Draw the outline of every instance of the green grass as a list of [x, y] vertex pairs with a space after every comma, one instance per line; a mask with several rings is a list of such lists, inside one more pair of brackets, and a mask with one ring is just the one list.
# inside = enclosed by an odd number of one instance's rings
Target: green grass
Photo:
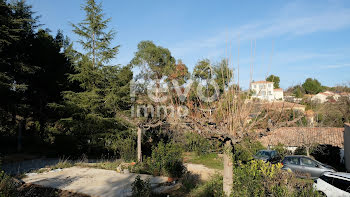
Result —
[[55, 165], [49, 167], [49, 168], [54, 169], [58, 169], [69, 168], [74, 166], [74, 163], [73, 163], [67, 159], [62, 159], [64, 160], [61, 160]]
[[214, 169], [223, 170], [223, 159], [218, 156], [219, 155], [215, 153], [211, 153], [204, 155], [200, 155], [200, 156], [193, 152], [186, 152], [188, 153], [184, 153], [184, 162], [189, 163], [198, 164], [202, 164], [207, 167], [210, 168]]
[[114, 170], [116, 171], [118, 167], [122, 162], [121, 160], [117, 160], [115, 161], [108, 161], [96, 163], [76, 163], [75, 166], [84, 167], [94, 168], [110, 170]]

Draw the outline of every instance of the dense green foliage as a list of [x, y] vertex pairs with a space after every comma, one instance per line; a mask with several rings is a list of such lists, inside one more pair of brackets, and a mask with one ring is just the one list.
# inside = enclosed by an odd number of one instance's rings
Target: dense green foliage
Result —
[[160, 141], [157, 146], [152, 148], [152, 154], [149, 158], [148, 156], [143, 163], [139, 164], [131, 170], [138, 173], [144, 173], [151, 174], [157, 176], [162, 175], [177, 178], [181, 177], [185, 173], [186, 169], [183, 164], [182, 154], [182, 150], [180, 146], [173, 143], [168, 143], [166, 144]]
[[208, 139], [205, 138], [196, 133], [186, 133], [185, 136], [185, 141], [184, 145], [183, 145], [186, 151], [191, 152], [195, 152], [199, 155], [204, 155], [209, 153], [213, 150], [211, 145]]
[[0, 1], [1, 9], [5, 12], [1, 12], [1, 35], [0, 60], [0, 93], [2, 97], [0, 104], [0, 121], [1, 119], [0, 131], [1, 135], [13, 135], [19, 130], [25, 134], [24, 130], [29, 131], [44, 138], [47, 136], [47, 127], [58, 119], [59, 115], [56, 111], [50, 109], [49, 103], [58, 103], [62, 102], [61, 92], [72, 89], [75, 89], [73, 84], [68, 84], [66, 75], [74, 73], [69, 60], [64, 53], [68, 47], [68, 39], [63, 36], [62, 32], [58, 32], [56, 36], [49, 35], [49, 30], [37, 29], [38, 18], [34, 17], [30, 6], [23, 1], [15, 1], [9, 4], [4, 0]]
[[266, 81], [274, 82], [274, 88], [280, 88], [279, 82], [280, 84], [280, 78], [279, 77], [274, 75], [270, 75], [270, 76], [266, 78]]
[[82, 91], [68, 91], [64, 92], [65, 106], [69, 111], [68, 116], [60, 120], [66, 132], [79, 136], [84, 139], [91, 145], [105, 144], [116, 150], [116, 146], [113, 140], [123, 140], [131, 134], [128, 126], [120, 117], [120, 113], [130, 108], [129, 89], [129, 84], [132, 78], [132, 73], [129, 67], [123, 67], [106, 65], [118, 52], [118, 46], [110, 47], [111, 42], [114, 36], [113, 30], [107, 30], [110, 19], [103, 19], [104, 15], [102, 12], [101, 4], [97, 4], [94, 0], [87, 0], [83, 8], [86, 13], [86, 17], [82, 22], [77, 25], [73, 24], [74, 32], [80, 37], [79, 44], [84, 48], [84, 53], [78, 52], [72, 49], [71, 53], [72, 57], [72, 62], [77, 73], [69, 75], [70, 81], [77, 82], [80, 86]]
[[2, 171], [0, 171], [0, 197], [14, 197], [18, 196], [18, 192], [17, 188], [19, 185], [19, 183], [16, 183], [10, 176], [6, 174]]
[[247, 162], [253, 159], [253, 156], [260, 150], [265, 149], [265, 148], [260, 142], [252, 140], [248, 138], [246, 138], [240, 143], [235, 145], [234, 148], [234, 153], [233, 157], [235, 161]]
[[323, 89], [323, 87], [322, 87], [320, 82], [317, 79], [307, 78], [303, 84], [302, 85], [303, 88], [307, 94], [316, 94], [322, 91]]
[[233, 196], [274, 196], [278, 197], [291, 196], [319, 196], [319, 194], [314, 191], [311, 184], [302, 182], [295, 178], [293, 174], [289, 172], [281, 170], [281, 164], [275, 164], [277, 165], [266, 163], [260, 160], [256, 161], [254, 160], [246, 164], [241, 164], [235, 167], [234, 168]]
[[151, 79], [154, 80], [160, 80], [164, 77], [169, 76], [175, 69], [175, 58], [171, 54], [169, 50], [160, 46], [156, 46], [152, 41], [141, 41], [138, 45], [138, 50], [135, 54], [135, 57], [131, 61], [131, 65], [142, 68], [141, 71], [141, 75], [140, 75], [143, 79], [147, 80], [146, 82]]
[[[132, 147], [134, 138], [133, 129], [124, 118], [131, 105], [129, 84], [133, 76], [130, 66], [108, 65], [110, 61], [117, 54], [119, 46], [109, 47], [115, 34], [113, 30], [107, 28], [110, 19], [105, 19], [101, 4], [97, 4], [94, 0], [87, 0], [83, 6], [86, 16], [83, 22], [73, 26], [75, 33], [81, 38], [77, 43], [82, 47], [83, 51], [76, 51], [69, 39], [65, 38], [61, 30], [54, 36], [50, 35], [49, 30], [38, 29], [38, 18], [34, 16], [31, 7], [23, 1], [15, 1], [11, 3], [1, 0], [0, 5], [1, 13], [0, 18], [1, 22], [0, 41], [0, 92], [3, 96], [0, 102], [0, 134], [8, 136], [18, 135], [18, 150], [21, 150], [21, 136], [39, 136], [43, 143], [54, 144], [58, 145], [58, 137], [70, 136], [70, 142], [68, 147], [73, 147], [65, 154], [75, 153], [90, 152], [92, 146], [95, 151], [99, 149], [109, 150], [129, 160], [136, 154], [130, 152], [126, 153], [125, 146]], [[118, 140], [117, 146], [114, 140]]]
[[191, 191], [190, 196], [199, 197], [220, 197], [224, 196], [223, 189], [223, 179], [222, 175], [218, 175], [218, 174], [214, 176], [210, 180], [198, 186], [198, 187]]
[[150, 197], [151, 195], [151, 187], [150, 180], [148, 179], [145, 181], [140, 178], [140, 175], [138, 175], [135, 179], [133, 183], [132, 184], [132, 197]]

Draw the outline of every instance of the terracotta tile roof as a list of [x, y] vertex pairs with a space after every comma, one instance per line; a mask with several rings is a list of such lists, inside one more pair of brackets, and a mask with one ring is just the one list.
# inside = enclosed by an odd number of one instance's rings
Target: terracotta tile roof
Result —
[[304, 108], [304, 110], [306, 106], [304, 105], [299, 104], [295, 103], [288, 102], [284, 101], [274, 101], [276, 102], [269, 103], [265, 103], [266, 107], [270, 108], [271, 109], [291, 109]]
[[332, 96], [333, 94], [322, 92], [324, 93], [319, 93], [319, 94], [327, 96]]
[[252, 84], [261, 83], [272, 83], [274, 82], [264, 81], [254, 81], [256, 82], [252, 82]]
[[310, 128], [308, 127], [282, 127], [271, 132], [259, 139], [259, 140], [264, 146], [275, 145], [281, 143], [287, 146], [299, 147], [306, 143], [307, 144], [326, 144], [343, 148], [344, 146], [344, 138], [343, 136], [344, 132], [344, 128], [319, 127]]
[[281, 88], [276, 88], [278, 89], [274, 89], [274, 91], [283, 91], [283, 89]]
[[350, 93], [344, 92], [340, 93], [339, 94], [339, 95], [344, 96], [350, 96]]

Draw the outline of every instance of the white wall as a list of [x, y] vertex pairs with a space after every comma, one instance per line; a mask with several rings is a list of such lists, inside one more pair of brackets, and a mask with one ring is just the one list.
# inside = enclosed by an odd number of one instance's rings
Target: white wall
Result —
[[274, 99], [277, 100], [283, 100], [284, 99], [283, 95], [283, 91], [274, 91]]
[[251, 88], [255, 93], [252, 97], [254, 98], [258, 98], [264, 100], [269, 100], [269, 101], [274, 99], [273, 83], [252, 83]]

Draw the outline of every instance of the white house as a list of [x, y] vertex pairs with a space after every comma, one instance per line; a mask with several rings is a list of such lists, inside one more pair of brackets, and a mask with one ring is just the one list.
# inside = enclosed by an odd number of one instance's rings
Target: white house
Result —
[[341, 95], [338, 94], [333, 92], [327, 91], [323, 92], [317, 94], [313, 96], [312, 95], [311, 101], [322, 103], [327, 102], [329, 98], [336, 100], [338, 100], [338, 99]]
[[273, 82], [265, 81], [257, 81], [251, 83], [251, 87], [250, 87], [253, 92], [252, 98], [258, 98], [258, 99], [271, 101], [276, 100], [283, 100], [283, 90], [281, 89], [274, 89], [273, 84]]
[[283, 98], [283, 89], [281, 88], [277, 88], [279, 89], [274, 89], [273, 91], [274, 99], [277, 100], [283, 100], [284, 96]]

